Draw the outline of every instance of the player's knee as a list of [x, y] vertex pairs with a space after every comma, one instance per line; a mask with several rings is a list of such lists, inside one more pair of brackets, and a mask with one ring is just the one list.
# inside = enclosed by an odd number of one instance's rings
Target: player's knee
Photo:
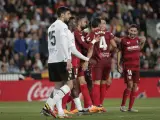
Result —
[[133, 86], [132, 90], [134, 91], [138, 91], [138, 87], [137, 83], [134, 83]]
[[73, 88], [71, 92], [71, 96], [74, 98], [80, 97], [79, 96], [78, 91], [77, 90]]
[[79, 82], [82, 86], [82, 84], [86, 84], [86, 82], [84, 76], [78, 78], [79, 80]]
[[130, 90], [134, 89], [133, 88], [133, 82], [131, 80], [129, 83], [128, 81], [127, 88]]
[[94, 84], [96, 84], [100, 85], [101, 81], [102, 80], [96, 80], [95, 79]]
[[112, 83], [112, 81], [110, 77], [106, 82], [107, 85], [111, 85]]
[[67, 84], [70, 88], [71, 90], [73, 87], [73, 81], [71, 80], [67, 82]]
[[108, 82], [106, 80], [102, 80], [101, 83], [102, 84], [106, 84]]
[[64, 85], [63, 82], [55, 82], [55, 87], [54, 85], [55, 89], [59, 89]]

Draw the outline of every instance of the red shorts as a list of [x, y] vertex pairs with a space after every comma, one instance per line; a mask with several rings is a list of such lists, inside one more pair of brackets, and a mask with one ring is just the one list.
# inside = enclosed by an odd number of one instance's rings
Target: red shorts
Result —
[[85, 76], [85, 74], [83, 70], [82, 71], [82, 67], [79, 67], [78, 70], [78, 77]]
[[124, 70], [123, 74], [124, 72], [124, 79], [125, 83], [129, 83], [127, 82], [132, 81], [135, 83], [139, 83], [140, 81], [140, 72], [139, 71], [131, 70]]
[[105, 80], [109, 78], [111, 69], [111, 58], [105, 59], [107, 58], [103, 59], [99, 61], [94, 65], [93, 64], [92, 73], [92, 80]]

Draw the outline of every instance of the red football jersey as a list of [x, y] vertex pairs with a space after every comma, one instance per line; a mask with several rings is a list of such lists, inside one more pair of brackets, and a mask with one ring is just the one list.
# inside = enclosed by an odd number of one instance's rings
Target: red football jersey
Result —
[[[89, 47], [89, 45], [86, 41], [84, 36], [82, 32], [77, 29], [74, 31], [75, 41], [75, 43], [77, 50], [83, 54], [84, 55], [86, 55]], [[72, 64], [74, 67], [78, 67], [80, 64], [80, 59], [73, 55], [72, 58]]]
[[139, 45], [140, 39], [137, 37], [133, 39], [132, 39], [128, 37], [125, 37], [121, 39], [121, 45], [122, 57], [123, 69], [126, 70], [139, 70], [140, 64], [140, 47]]
[[89, 38], [86, 39], [89, 40], [93, 40], [94, 38], [95, 37], [99, 35], [100, 35], [100, 41], [95, 43], [93, 53], [92, 58], [98, 61], [102, 59], [103, 58], [109, 58], [110, 56], [110, 40], [115, 37], [114, 36], [111, 32], [105, 31], [101, 31], [100, 29], [96, 29], [98, 30], [93, 31], [89, 34]]

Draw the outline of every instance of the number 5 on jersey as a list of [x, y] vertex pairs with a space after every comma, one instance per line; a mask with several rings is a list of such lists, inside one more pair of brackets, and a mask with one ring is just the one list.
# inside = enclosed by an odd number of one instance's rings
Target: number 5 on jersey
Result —
[[103, 50], [107, 50], [107, 46], [108, 47], [106, 43], [105, 38], [103, 35], [100, 39], [99, 48], [102, 48]]
[[52, 46], [55, 46], [56, 44], [56, 39], [54, 35], [55, 33], [55, 31], [50, 31], [49, 34], [49, 40]]

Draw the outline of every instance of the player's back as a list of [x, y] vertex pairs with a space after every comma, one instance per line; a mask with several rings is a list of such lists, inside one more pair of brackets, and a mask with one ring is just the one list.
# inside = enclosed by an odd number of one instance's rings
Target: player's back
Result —
[[99, 34], [100, 38], [100, 41], [96, 43], [95, 44], [93, 53], [92, 58], [99, 60], [103, 58], [107, 58], [110, 57], [110, 40], [112, 39], [113, 35], [112, 33], [111, 35], [111, 33], [107, 31], [103, 31], [99, 29], [96, 30], [91, 32], [90, 35], [91, 38], [89, 39], [94, 39], [95, 36], [96, 38]]
[[48, 29], [48, 48], [49, 54], [48, 63], [61, 62], [65, 60], [66, 58], [65, 59], [64, 54], [61, 48], [61, 35], [67, 35], [68, 28], [67, 25], [60, 20], [56, 20]]
[[133, 39], [132, 39], [128, 37], [125, 37], [121, 39], [121, 44], [122, 54], [122, 58], [123, 64], [126, 69], [136, 70], [139, 69], [140, 52], [139, 39], [138, 37], [137, 37]]

